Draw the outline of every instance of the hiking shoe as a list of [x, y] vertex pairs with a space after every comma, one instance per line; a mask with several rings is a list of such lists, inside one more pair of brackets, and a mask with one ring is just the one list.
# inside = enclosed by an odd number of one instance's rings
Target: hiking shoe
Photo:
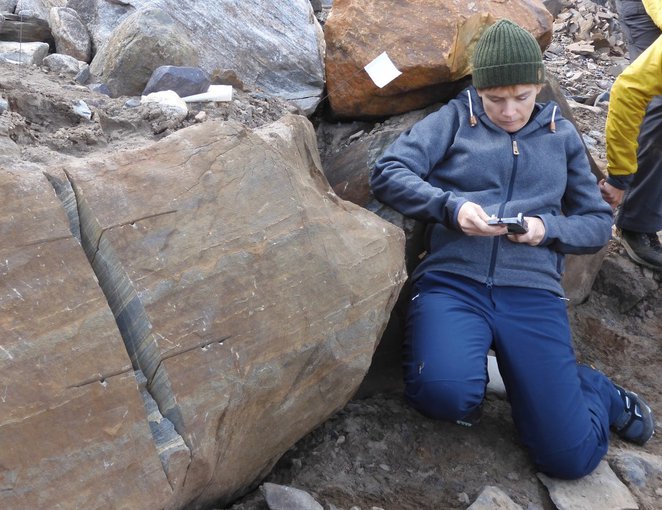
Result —
[[651, 408], [648, 405], [642, 398], [635, 393], [626, 390], [619, 386], [615, 385], [616, 389], [621, 397], [624, 406], [624, 410], [622, 414], [612, 426], [617, 434], [623, 439], [636, 444], [641, 445], [645, 443], [653, 436], [655, 429], [655, 422]]
[[662, 246], [656, 233], [642, 233], [621, 229], [621, 243], [625, 249], [629, 257], [635, 262], [646, 267], [660, 271], [662, 271]]

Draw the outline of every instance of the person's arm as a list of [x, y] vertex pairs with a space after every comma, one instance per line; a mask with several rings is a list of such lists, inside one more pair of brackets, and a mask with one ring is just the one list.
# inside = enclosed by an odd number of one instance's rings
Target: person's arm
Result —
[[609, 183], [617, 186], [618, 179], [636, 173], [637, 165], [638, 134], [649, 102], [656, 95], [662, 94], [662, 35], [654, 43], [620, 74], [614, 83], [611, 90], [606, 127], [606, 135], [608, 170], [610, 176]]
[[537, 215], [544, 223], [546, 235], [541, 244], [563, 253], [581, 254], [598, 252], [610, 239], [613, 218], [611, 208], [602, 198], [596, 184], [596, 179], [591, 171], [587, 155], [579, 134], [569, 122], [568, 123], [567, 129], [571, 130], [566, 141], [567, 167], [567, 182], [562, 204], [562, 215], [544, 214]]
[[373, 170], [370, 181], [372, 191], [376, 198], [406, 216], [420, 220], [444, 223], [448, 226], [455, 228], [457, 212], [465, 200], [448, 191], [443, 190], [428, 183], [427, 179], [435, 164], [441, 160], [452, 143], [454, 135], [458, 128], [458, 117], [456, 109], [447, 105], [415, 124], [410, 130], [402, 134], [384, 153], [377, 161]]
[[658, 27], [662, 30], [662, 2], [659, 0], [641, 0], [644, 6], [647, 13]]

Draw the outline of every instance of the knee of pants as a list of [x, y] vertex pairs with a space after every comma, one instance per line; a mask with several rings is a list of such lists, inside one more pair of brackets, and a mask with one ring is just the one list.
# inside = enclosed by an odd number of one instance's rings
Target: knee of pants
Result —
[[590, 437], [576, 447], [561, 452], [549, 453], [541, 453], [533, 455], [535, 464], [543, 473], [556, 478], [571, 480], [582, 478], [594, 471], [607, 451], [607, 445], [597, 444], [594, 437]]
[[484, 396], [485, 387], [484, 383], [460, 381], [437, 380], [429, 381], [415, 380], [406, 383], [405, 394], [410, 404], [425, 415], [435, 419], [454, 421], [464, 418], [480, 405]]

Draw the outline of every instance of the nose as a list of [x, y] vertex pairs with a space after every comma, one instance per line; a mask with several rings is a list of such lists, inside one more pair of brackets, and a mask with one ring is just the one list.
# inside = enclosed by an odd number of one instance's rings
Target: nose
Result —
[[510, 118], [514, 116], [516, 112], [515, 103], [511, 101], [508, 100], [504, 102], [502, 113], [503, 116], [506, 117]]

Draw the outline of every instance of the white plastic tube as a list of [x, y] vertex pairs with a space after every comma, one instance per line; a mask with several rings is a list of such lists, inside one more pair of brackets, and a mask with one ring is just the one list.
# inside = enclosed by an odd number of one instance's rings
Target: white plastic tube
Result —
[[210, 85], [207, 92], [189, 96], [182, 98], [186, 102], [213, 102], [217, 101], [222, 102], [232, 101], [233, 90], [231, 85]]
[[489, 378], [489, 382], [487, 386], [487, 390], [496, 394], [502, 397], [506, 397], [506, 391], [504, 383], [498, 368], [496, 357], [492, 355], [487, 355], [487, 365]]

